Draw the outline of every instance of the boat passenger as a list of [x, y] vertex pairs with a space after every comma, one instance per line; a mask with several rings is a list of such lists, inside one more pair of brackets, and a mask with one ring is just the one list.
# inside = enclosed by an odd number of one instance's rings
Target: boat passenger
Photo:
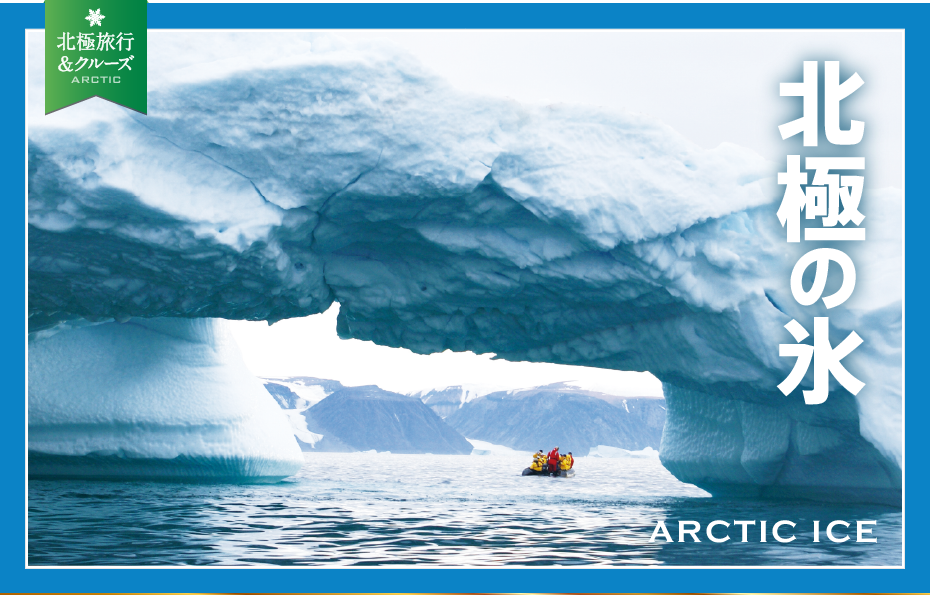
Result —
[[565, 455], [560, 457], [560, 462], [559, 466], [561, 471], [566, 471], [572, 468], [573, 464], [573, 458], [571, 455], [571, 451]]
[[548, 453], [548, 467], [550, 475], [554, 475], [556, 476], [560, 474], [559, 463], [560, 461], [559, 448], [558, 446]]
[[537, 472], [542, 472], [543, 466], [545, 460], [545, 456], [541, 449], [539, 452], [534, 454], [532, 464], [530, 465], [530, 469]]

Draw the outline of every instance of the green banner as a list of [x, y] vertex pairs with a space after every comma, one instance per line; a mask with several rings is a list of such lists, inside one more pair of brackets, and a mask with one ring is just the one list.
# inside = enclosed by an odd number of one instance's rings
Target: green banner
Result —
[[96, 96], [145, 114], [147, 110], [147, 0], [45, 0], [45, 114], [50, 113]]

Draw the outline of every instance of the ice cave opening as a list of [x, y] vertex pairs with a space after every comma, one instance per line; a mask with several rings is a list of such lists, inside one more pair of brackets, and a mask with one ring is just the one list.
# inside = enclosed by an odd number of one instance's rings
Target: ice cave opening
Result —
[[[270, 66], [242, 65], [189, 76], [154, 78], [146, 117], [97, 100], [41, 117], [41, 93], [30, 91], [28, 186], [28, 397], [30, 472], [47, 475], [96, 472], [279, 478], [294, 473], [302, 460], [283, 415], [244, 368], [221, 319], [274, 321], [318, 313], [339, 302], [339, 335], [425, 353], [452, 351], [492, 352], [505, 359], [651, 372], [662, 381], [669, 410], [659, 456], [674, 476], [719, 495], [832, 499], [900, 504], [902, 477], [902, 193], [896, 189], [873, 189], [868, 247], [853, 247], [860, 287], [841, 309], [797, 305], [786, 283], [802, 249], [785, 242], [772, 164], [733, 144], [704, 150], [648, 116], [577, 106], [532, 107], [459, 93], [412, 62], [356, 48], [334, 47]], [[866, 386], [855, 397], [834, 383], [825, 404], [806, 406], [800, 391], [811, 386], [810, 376], [788, 397], [776, 390], [794, 362], [778, 356], [779, 343], [794, 342], [784, 324], [813, 314], [829, 317], [835, 344], [854, 329], [865, 342], [843, 362]]]

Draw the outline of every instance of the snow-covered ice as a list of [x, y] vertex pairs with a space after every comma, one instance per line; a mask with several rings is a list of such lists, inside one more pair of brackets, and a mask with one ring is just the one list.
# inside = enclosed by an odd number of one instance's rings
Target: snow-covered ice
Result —
[[639, 450], [630, 450], [603, 445], [598, 445], [590, 450], [587, 456], [598, 458], [659, 458], [659, 452], [649, 447]]
[[531, 457], [533, 453], [528, 451], [519, 451], [506, 446], [494, 444], [486, 441], [466, 438], [468, 442], [472, 444], [475, 449], [470, 454], [478, 456], [503, 456], [524, 455], [527, 457]]
[[266, 478], [290, 476], [299, 470], [304, 460], [284, 414], [258, 380], [247, 371], [232, 338], [221, 319], [132, 319], [125, 323], [105, 323], [61, 332], [29, 341], [29, 427], [30, 475], [68, 475], [161, 476], [205, 478]]
[[[280, 32], [271, 41], [256, 34], [153, 32], [148, 43], [161, 60], [151, 66], [148, 117], [96, 100], [43, 117], [41, 32], [29, 35], [29, 315], [33, 332], [132, 317], [279, 319], [323, 312], [335, 299], [340, 303], [339, 334], [424, 353], [469, 350], [511, 359], [651, 372], [662, 380], [669, 408], [661, 460], [679, 479], [727, 491], [732, 484], [756, 492], [819, 495], [841, 485], [844, 494], [899, 494], [902, 457], [902, 193], [897, 189], [871, 190], [863, 200], [869, 242], [846, 249], [857, 266], [857, 292], [840, 308], [798, 307], [787, 288], [792, 267], [806, 247], [788, 244], [775, 214], [781, 195], [774, 178], [779, 166], [733, 144], [706, 151], [649, 116], [580, 106], [530, 106], [460, 93], [387, 45], [348, 46], [335, 38]], [[843, 364], [867, 386], [854, 397], [835, 385], [825, 406], [805, 406], [798, 390], [787, 398], [776, 390], [794, 363], [778, 356], [778, 344], [792, 341], [784, 323], [828, 315], [838, 338], [855, 330], [865, 341]]]

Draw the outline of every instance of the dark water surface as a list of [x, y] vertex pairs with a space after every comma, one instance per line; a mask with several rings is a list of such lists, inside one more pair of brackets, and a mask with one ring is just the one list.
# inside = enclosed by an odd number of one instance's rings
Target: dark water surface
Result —
[[[676, 480], [654, 459], [576, 459], [577, 477], [565, 479], [520, 476], [526, 457], [498, 456], [461, 456], [321, 453], [306, 455], [307, 463], [296, 478], [268, 485], [33, 480], [29, 482], [28, 555], [29, 565], [418, 565], [469, 566], [528, 565], [901, 565], [902, 511], [879, 506], [840, 506], [799, 501], [783, 502], [710, 499], [704, 491]], [[674, 540], [678, 540], [678, 521], [700, 521], [699, 543], [665, 543], [664, 538], [649, 542], [659, 520], [664, 520]], [[872, 535], [878, 543], [856, 543], [856, 520], [875, 520]], [[773, 540], [770, 527], [781, 519], [796, 522], [796, 528], [785, 527], [781, 534], [797, 538], [787, 545]], [[830, 543], [823, 531], [833, 519], [851, 523], [847, 531], [841, 525], [833, 535], [852, 537], [846, 543]], [[716, 527], [716, 537], [731, 536], [727, 543], [711, 543], [705, 535], [706, 524], [717, 519], [731, 523], [730, 528]], [[745, 544], [733, 520], [756, 520]], [[813, 543], [813, 520], [821, 520], [820, 543]], [[759, 523], [767, 520], [767, 542], [760, 543]]]

